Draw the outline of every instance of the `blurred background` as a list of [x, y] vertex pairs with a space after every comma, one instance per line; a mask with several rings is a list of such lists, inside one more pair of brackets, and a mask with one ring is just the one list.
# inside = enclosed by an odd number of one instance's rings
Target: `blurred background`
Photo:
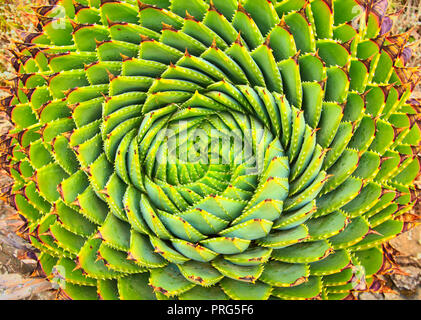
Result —
[[[21, 222], [16, 218], [14, 210], [0, 200], [0, 300], [18, 300], [22, 299], [39, 300], [54, 299], [56, 295], [52, 284], [41, 278], [30, 277], [36, 268], [36, 262], [33, 248], [15, 234], [14, 230], [20, 226]], [[397, 257], [397, 261], [406, 275], [396, 275], [383, 277], [391, 288], [393, 292], [380, 294], [366, 293], [360, 294], [360, 299], [371, 300], [421, 300], [421, 225], [391, 241], [391, 245], [402, 254]], [[0, 0], [0, 98], [8, 93], [3, 90], [14, 76], [10, 63], [11, 54], [8, 50], [13, 46], [11, 40], [17, 38], [19, 30], [33, 30], [36, 19], [30, 7], [49, 4], [47, 0]], [[400, 15], [390, 17], [395, 21], [391, 32], [396, 34], [408, 31], [411, 27], [415, 27], [411, 34], [410, 45], [412, 56], [409, 66], [421, 66], [421, 0], [391, 0], [389, 7], [389, 13], [402, 11]], [[0, 116], [0, 136], [6, 133], [10, 128], [10, 124]], [[10, 183], [10, 179], [0, 172], [0, 189]], [[419, 85], [413, 94], [413, 98], [421, 98], [421, 89]], [[421, 204], [415, 209], [419, 215], [421, 211]]]

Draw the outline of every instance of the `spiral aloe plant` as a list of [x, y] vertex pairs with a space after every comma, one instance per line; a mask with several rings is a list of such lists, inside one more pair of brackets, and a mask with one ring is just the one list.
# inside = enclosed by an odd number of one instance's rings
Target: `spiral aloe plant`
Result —
[[2, 166], [14, 178], [14, 184], [4, 190], [4, 196], [26, 222], [21, 232], [39, 252], [39, 263], [45, 277], [60, 279], [63, 294], [73, 299], [269, 299], [351, 299], [355, 292], [386, 290], [378, 275], [399, 272], [389, 240], [413, 226], [418, 217], [409, 212], [418, 199], [414, 180], [421, 170], [417, 157], [420, 138], [418, 101], [409, 98], [419, 78], [418, 69], [405, 67], [404, 50], [410, 34], [391, 35], [383, 29], [384, 11], [378, 1], [348, 0], [215, 0], [211, 1], [193, 0], [51, 0], [49, 6], [34, 8], [39, 18], [38, 33], [24, 34], [22, 42], [17, 42], [14, 61], [17, 77], [10, 96], [2, 101], [2, 110], [15, 126], [1, 142]]

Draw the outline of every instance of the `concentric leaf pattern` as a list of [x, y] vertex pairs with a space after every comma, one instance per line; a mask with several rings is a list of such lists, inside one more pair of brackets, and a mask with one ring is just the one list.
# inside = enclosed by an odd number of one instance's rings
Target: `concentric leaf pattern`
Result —
[[239, 0], [148, 0], [142, 1], [59, 0], [35, 9], [39, 17], [39, 33], [26, 35], [18, 47], [14, 63], [19, 75], [12, 95], [1, 104], [15, 126], [2, 143], [2, 163], [14, 179], [7, 196], [27, 222], [27, 236], [40, 253], [39, 260], [46, 277], [60, 279], [65, 295], [74, 299], [268, 299], [350, 298], [355, 291], [384, 290], [376, 275], [396, 271], [390, 247], [382, 244], [413, 225], [409, 212], [417, 200], [413, 182], [421, 169], [416, 155], [420, 134], [415, 103], [408, 100], [418, 78], [417, 70], [405, 67], [402, 54], [408, 35], [379, 34], [382, 18], [372, 1], [344, 0]]

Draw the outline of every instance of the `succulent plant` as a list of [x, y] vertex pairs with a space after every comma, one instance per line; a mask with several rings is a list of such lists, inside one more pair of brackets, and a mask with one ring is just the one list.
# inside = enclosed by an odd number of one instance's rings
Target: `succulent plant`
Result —
[[418, 69], [405, 67], [405, 48], [409, 34], [389, 35], [383, 1], [343, 0], [210, 0], [122, 0], [51, 0], [50, 5], [34, 8], [39, 17], [38, 33], [24, 34], [22, 42], [17, 42], [14, 63], [17, 75], [11, 96], [2, 101], [2, 108], [15, 127], [1, 140], [2, 166], [14, 178], [14, 184], [4, 189], [4, 196], [26, 222], [21, 232], [39, 252], [38, 260], [43, 274], [50, 279], [60, 279], [62, 294], [73, 299], [271, 299], [355, 299], [357, 291], [387, 291], [378, 275], [399, 272], [389, 240], [413, 226], [418, 218], [410, 211], [418, 199], [414, 180], [421, 170], [417, 157], [420, 138], [418, 101], [409, 98], [419, 78]]

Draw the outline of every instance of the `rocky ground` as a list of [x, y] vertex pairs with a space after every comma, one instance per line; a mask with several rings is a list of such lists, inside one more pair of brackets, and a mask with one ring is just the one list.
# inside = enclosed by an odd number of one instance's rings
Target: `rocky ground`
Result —
[[364, 293], [360, 294], [360, 299], [365, 300], [370, 300], [374, 299], [379, 300], [421, 300], [421, 226], [413, 229], [391, 241], [392, 246], [402, 253], [397, 257], [397, 261], [401, 267], [401, 269], [409, 275], [399, 275], [387, 276], [386, 279], [389, 285], [397, 293], [388, 293], [380, 294]]
[[[44, 279], [30, 276], [36, 270], [36, 263], [33, 248], [21, 238], [16, 235], [15, 231], [21, 224], [20, 220], [16, 219], [15, 212], [0, 200], [0, 300], [20, 300], [24, 299], [41, 300], [54, 299], [56, 294], [52, 285]], [[395, 293], [376, 294], [366, 293], [360, 294], [360, 299], [367, 300], [421, 300], [421, 225], [391, 241], [391, 245], [402, 253], [396, 258], [401, 268], [407, 275], [394, 275], [384, 278]], [[0, 0], [0, 87], [7, 85], [7, 80], [12, 76], [9, 61], [10, 53], [6, 50], [10, 45], [10, 39], [15, 37], [18, 29], [31, 28], [31, 21], [34, 21], [34, 17], [30, 12], [29, 4], [37, 4], [46, 3], [46, 0], [31, 1], [27, 0]], [[392, 4], [392, 10], [404, 10], [403, 15], [396, 19], [393, 32], [405, 32], [409, 26], [416, 26], [412, 33], [412, 49], [414, 54], [410, 64], [414, 66], [421, 66], [421, 47], [420, 43], [421, 35], [421, 0], [395, 0]], [[0, 135], [8, 131], [9, 123], [0, 117]], [[0, 174], [0, 194], [2, 188], [10, 183], [9, 178]], [[421, 98], [421, 90], [417, 89], [415, 96]], [[421, 207], [415, 209], [421, 210]], [[0, 90], [0, 98], [2, 94]]]

